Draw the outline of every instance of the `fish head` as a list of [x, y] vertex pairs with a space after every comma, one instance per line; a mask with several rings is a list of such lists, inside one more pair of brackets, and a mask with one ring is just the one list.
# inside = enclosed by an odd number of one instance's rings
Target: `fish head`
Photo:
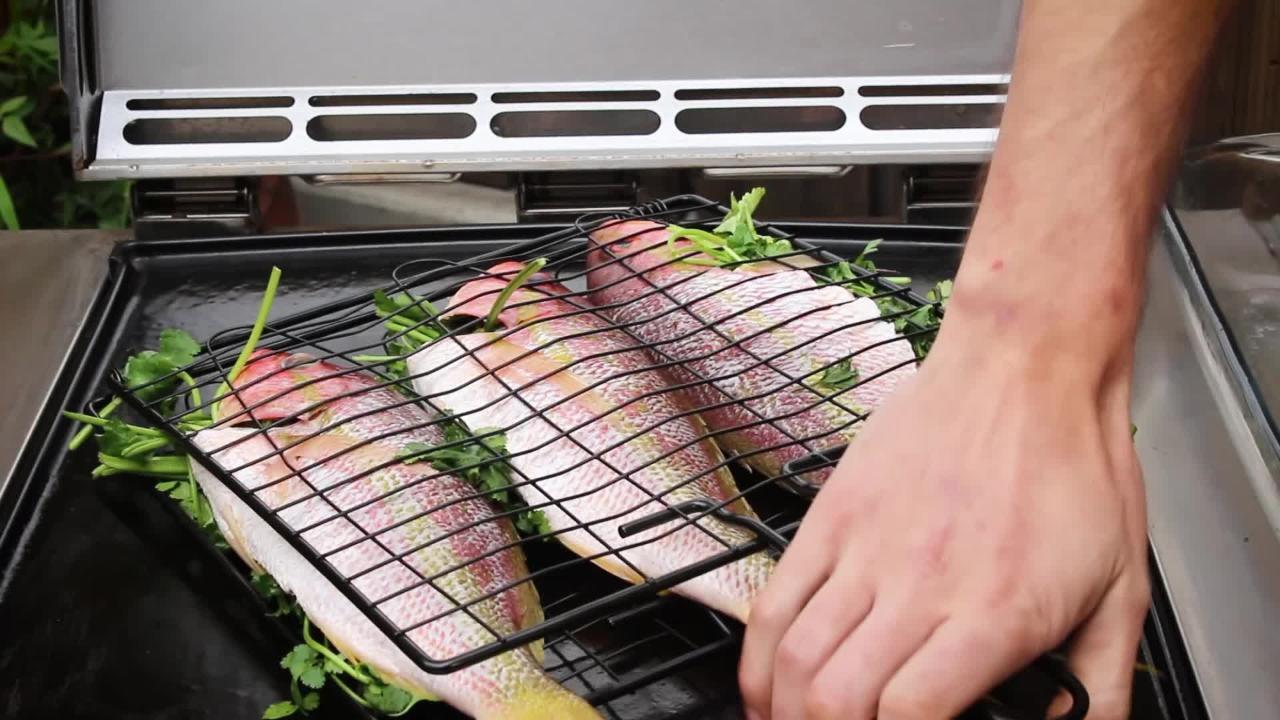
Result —
[[352, 369], [300, 352], [284, 352], [264, 349], [256, 351], [241, 371], [230, 383], [232, 389], [215, 406], [214, 419], [234, 426], [252, 422], [268, 422], [310, 415], [321, 408], [326, 402], [375, 386], [374, 381]]
[[593, 303], [607, 304], [619, 296], [627, 296], [642, 290], [636, 283], [647, 286], [640, 275], [655, 270], [680, 264], [673, 259], [688, 255], [694, 248], [687, 240], [668, 241], [669, 231], [667, 226], [647, 220], [625, 220], [608, 222], [589, 233], [589, 247], [587, 257], [587, 279]]
[[[581, 309], [566, 300], [574, 292], [557, 281], [551, 273], [537, 272], [526, 279], [524, 283], [510, 294], [498, 315], [498, 322], [508, 328], [514, 328], [541, 318], [557, 317]], [[506, 261], [493, 266], [481, 277], [464, 284], [456, 291], [442, 315], [444, 319], [459, 317], [486, 318], [513, 279], [527, 267], [524, 262]]]

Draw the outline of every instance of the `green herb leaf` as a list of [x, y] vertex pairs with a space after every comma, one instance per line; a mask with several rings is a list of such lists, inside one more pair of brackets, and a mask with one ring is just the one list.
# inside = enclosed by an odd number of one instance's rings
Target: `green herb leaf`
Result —
[[396, 686], [387, 684], [367, 684], [364, 689], [362, 696], [373, 709], [388, 715], [399, 715], [408, 710], [416, 701], [413, 695]]
[[15, 142], [33, 148], [37, 147], [37, 143], [32, 136], [23, 119], [17, 115], [6, 115], [0, 123], [0, 130], [6, 136]]
[[[759, 234], [751, 217], [765, 194], [764, 188], [756, 187], [740, 199], [730, 195], [730, 210], [718, 226], [711, 232], [696, 228], [685, 228], [673, 225], [669, 227], [668, 246], [674, 249], [675, 242], [682, 239], [690, 241], [698, 251], [709, 257], [712, 263], [722, 265], [733, 265], [777, 257], [794, 253], [794, 248], [788, 240]], [[698, 257], [686, 257], [683, 262], [694, 264], [705, 264]]]
[[262, 714], [262, 720], [274, 720], [291, 716], [297, 713], [299, 709], [292, 701], [287, 700], [270, 704]]
[[28, 96], [22, 95], [11, 97], [0, 104], [0, 115], [7, 115], [14, 112], [26, 102]]
[[15, 206], [6, 184], [2, 176], [0, 176], [0, 222], [2, 222], [6, 230], [16, 231], [21, 229], [17, 215]]
[[300, 682], [304, 685], [313, 689], [318, 689], [324, 685], [326, 678], [324, 666], [324, 658], [316, 650], [305, 644], [301, 644], [294, 647], [281, 661], [281, 666], [289, 671], [293, 680]]
[[160, 333], [159, 342], [160, 352], [168, 357], [179, 367], [191, 364], [201, 349], [200, 345], [190, 334], [183, 330], [175, 328], [167, 328]]
[[859, 379], [858, 369], [853, 365], [851, 359], [847, 358], [825, 369], [818, 383], [829, 390], [838, 392], [846, 390], [856, 385]]
[[166, 329], [160, 334], [159, 350], [145, 350], [130, 357], [126, 362], [123, 372], [126, 384], [141, 400], [150, 401], [171, 393], [181, 379], [176, 374], [179, 370], [191, 364], [200, 350], [200, 345], [187, 332], [177, 329]]
[[882, 243], [884, 239], [876, 239], [869, 242], [853, 262], [854, 265], [870, 271], [876, 271], [875, 263], [870, 260], [869, 256], [878, 252], [878, 248]]
[[260, 596], [270, 604], [274, 604], [274, 610], [268, 615], [274, 617], [298, 613], [299, 609], [293, 597], [282, 589], [271, 575], [254, 571], [251, 575], [251, 583]]
[[468, 481], [474, 488], [499, 504], [504, 510], [516, 510], [513, 521], [518, 531], [531, 536], [544, 535], [552, 531], [542, 511], [529, 509], [517, 493], [512, 492], [505, 435], [492, 429], [484, 428], [471, 431], [460, 421], [452, 420], [442, 424], [445, 447], [432, 446], [425, 443], [408, 443], [399, 458], [406, 463], [427, 462], [438, 472], [451, 473]]
[[317, 708], [320, 702], [320, 695], [316, 692], [309, 692], [303, 695], [302, 711], [305, 713], [311, 712]]

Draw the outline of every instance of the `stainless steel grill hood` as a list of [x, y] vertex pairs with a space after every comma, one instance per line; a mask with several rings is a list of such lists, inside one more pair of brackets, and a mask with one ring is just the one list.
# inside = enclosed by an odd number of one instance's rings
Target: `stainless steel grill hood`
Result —
[[1019, 6], [1018, 0], [868, 3], [747, 0], [730, 5], [708, 1], [617, 4], [562, 0], [550, 4], [388, 1], [371, 12], [353, 13], [344, 5], [288, 0], [264, 4], [241, 0], [202, 4], [147, 0], [63, 0], [64, 84], [75, 93], [75, 164], [85, 179], [235, 175], [716, 166], [978, 161], [987, 155], [1004, 95]]

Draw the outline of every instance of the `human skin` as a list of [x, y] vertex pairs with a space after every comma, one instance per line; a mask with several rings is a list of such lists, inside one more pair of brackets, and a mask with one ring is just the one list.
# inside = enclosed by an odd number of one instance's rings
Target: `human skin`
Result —
[[740, 669], [740, 685], [751, 720], [808, 718], [897, 720], [952, 717], [1037, 655], [1067, 642], [1070, 666], [1091, 693], [1090, 718], [1127, 718], [1137, 643], [1149, 601], [1144, 490], [1128, 421], [1134, 340], [1140, 312], [1149, 236], [1178, 151], [1203, 64], [1227, 3], [1221, 0], [1026, 0], [1010, 92], [996, 148], [943, 329], [918, 375], [873, 414], [817, 498], [766, 589], [752, 607]]

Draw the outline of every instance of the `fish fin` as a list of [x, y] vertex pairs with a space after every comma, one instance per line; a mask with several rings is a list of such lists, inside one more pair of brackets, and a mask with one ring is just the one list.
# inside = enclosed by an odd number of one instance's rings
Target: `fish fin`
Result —
[[547, 678], [546, 682], [516, 692], [501, 706], [477, 716], [477, 720], [602, 720], [602, 715], [586, 701]]
[[[606, 555], [594, 558], [592, 562], [613, 575], [631, 584], [642, 584], [646, 579], [630, 568], [615, 555]], [[559, 536], [563, 545], [579, 556], [586, 557], [596, 555], [598, 551], [587, 548], [571, 539], [572, 534], [564, 534]]]

